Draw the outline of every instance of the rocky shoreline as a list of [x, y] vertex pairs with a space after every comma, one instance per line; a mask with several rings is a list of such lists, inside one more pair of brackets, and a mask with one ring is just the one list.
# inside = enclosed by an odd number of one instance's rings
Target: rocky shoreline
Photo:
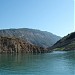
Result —
[[1, 35], [0, 40], [0, 53], [44, 53], [48, 52], [48, 50], [42, 47], [39, 47], [29, 43], [23, 40], [21, 40], [17, 38], [13, 38], [9, 37], [11, 38], [7, 37], [2, 37]]

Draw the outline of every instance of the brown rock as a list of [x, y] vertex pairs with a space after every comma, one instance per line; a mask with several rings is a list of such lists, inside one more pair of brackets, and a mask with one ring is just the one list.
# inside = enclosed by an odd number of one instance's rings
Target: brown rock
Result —
[[15, 38], [11, 37], [13, 38], [9, 37], [0, 37], [0, 53], [42, 53], [47, 52], [47, 50], [41, 47], [36, 46], [29, 43], [23, 40], [17, 39], [19, 38]]

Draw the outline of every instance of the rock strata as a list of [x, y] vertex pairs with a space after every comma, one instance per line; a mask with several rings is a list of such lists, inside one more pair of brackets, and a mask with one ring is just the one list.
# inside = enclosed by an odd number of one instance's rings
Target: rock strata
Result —
[[39, 47], [29, 43], [23, 40], [17, 39], [19, 38], [15, 38], [11, 37], [13, 38], [9, 37], [2, 37], [1, 35], [0, 40], [0, 53], [42, 53], [47, 52], [47, 49], [43, 48], [44, 47]]

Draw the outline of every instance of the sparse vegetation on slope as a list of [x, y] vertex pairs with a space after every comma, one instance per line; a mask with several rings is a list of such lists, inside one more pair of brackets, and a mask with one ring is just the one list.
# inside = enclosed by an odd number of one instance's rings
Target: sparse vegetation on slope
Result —
[[56, 50], [75, 50], [75, 32], [74, 32], [70, 34], [69, 34], [61, 39], [51, 47], [47, 49]]

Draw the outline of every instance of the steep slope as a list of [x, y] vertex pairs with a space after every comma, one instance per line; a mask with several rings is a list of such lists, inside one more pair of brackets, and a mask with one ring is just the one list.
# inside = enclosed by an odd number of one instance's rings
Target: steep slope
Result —
[[61, 39], [51, 47], [47, 49], [58, 50], [75, 50], [75, 32], [74, 32], [70, 34], [69, 34]]
[[46, 47], [44, 48], [52, 46], [53, 44], [57, 42], [60, 38], [60, 37], [48, 32], [44, 31], [37, 30], [33, 29], [23, 28], [19, 29], [10, 29], [0, 30], [0, 36], [11, 37], [16, 37], [24, 40], [30, 43], [41, 47]]
[[17, 53], [42, 53], [47, 52], [47, 50], [41, 47], [36, 46], [29, 43], [23, 40], [17, 39], [19, 38], [14, 38], [4, 37], [0, 37], [0, 53], [14, 53], [12, 52]]

